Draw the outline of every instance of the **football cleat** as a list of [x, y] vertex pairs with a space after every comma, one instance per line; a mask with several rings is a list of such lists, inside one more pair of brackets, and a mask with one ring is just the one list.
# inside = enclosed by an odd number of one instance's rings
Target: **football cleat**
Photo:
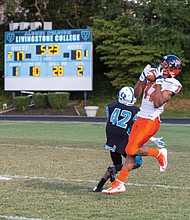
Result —
[[102, 193], [107, 194], [115, 194], [122, 193], [126, 191], [124, 183], [117, 179], [115, 181], [110, 184], [110, 188], [109, 188], [106, 190], [102, 190]]
[[164, 172], [166, 170], [167, 166], [167, 149], [165, 148], [161, 148], [163, 149], [158, 149], [159, 151], [159, 153], [157, 157], [156, 158], [158, 161], [160, 165], [160, 172]]
[[97, 186], [93, 188], [92, 191], [93, 192], [102, 192], [102, 188], [98, 188]]

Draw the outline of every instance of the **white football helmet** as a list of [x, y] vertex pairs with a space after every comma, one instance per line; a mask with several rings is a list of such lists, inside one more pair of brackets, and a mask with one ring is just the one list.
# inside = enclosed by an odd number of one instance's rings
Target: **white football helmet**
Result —
[[133, 106], [136, 101], [136, 98], [134, 96], [134, 89], [132, 87], [126, 86], [124, 87], [119, 91], [118, 96], [118, 102], [122, 104], [124, 104], [128, 106]]

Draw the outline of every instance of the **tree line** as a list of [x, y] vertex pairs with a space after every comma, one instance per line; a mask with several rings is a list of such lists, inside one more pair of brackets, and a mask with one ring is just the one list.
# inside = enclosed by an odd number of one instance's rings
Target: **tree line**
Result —
[[[63, 29], [86, 28], [92, 29], [93, 37], [93, 45], [94, 57], [93, 61], [94, 83], [94, 87], [98, 92], [100, 87], [109, 90], [110, 87], [105, 86], [110, 83], [113, 88], [118, 89], [125, 85], [134, 86], [143, 68], [149, 63], [153, 66], [162, 59], [162, 56], [168, 54], [175, 54], [182, 60], [183, 70], [181, 74], [177, 77], [183, 84], [183, 91], [186, 92], [190, 84], [189, 78], [190, 60], [190, 1], [188, 0], [128, 0], [19, 0], [15, 1], [5, 0], [0, 0], [0, 5], [4, 5], [6, 9], [4, 21], [1, 25], [0, 38], [0, 48], [3, 52], [3, 32], [8, 30], [8, 25], [11, 21], [18, 22], [49, 21], [53, 21], [53, 29]], [[0, 71], [3, 76], [3, 53], [0, 53]]]

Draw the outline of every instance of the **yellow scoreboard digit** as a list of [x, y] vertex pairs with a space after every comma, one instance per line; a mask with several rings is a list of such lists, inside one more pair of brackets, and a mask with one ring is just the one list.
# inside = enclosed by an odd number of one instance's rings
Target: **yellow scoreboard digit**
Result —
[[19, 74], [18, 67], [13, 67], [13, 76], [18, 76]]
[[40, 67], [38, 66], [32, 66], [34, 67], [30, 67], [30, 76], [40, 76]]
[[83, 56], [82, 58], [82, 50], [72, 50], [71, 53], [71, 60], [79, 60], [77, 61], [82, 60]]
[[18, 51], [14, 53], [14, 60], [17, 61], [24, 61], [25, 57], [24, 51]]
[[59, 46], [57, 45], [49, 45], [48, 48], [48, 54], [52, 55], [51, 54], [57, 55], [58, 53], [59, 55]]
[[83, 76], [83, 72], [84, 68], [83, 66], [78, 66], [77, 69], [78, 76]]
[[63, 66], [53, 66], [53, 68], [52, 75], [55, 76], [63, 76], [64, 74], [64, 70]]
[[12, 59], [12, 52], [8, 52], [8, 59]]

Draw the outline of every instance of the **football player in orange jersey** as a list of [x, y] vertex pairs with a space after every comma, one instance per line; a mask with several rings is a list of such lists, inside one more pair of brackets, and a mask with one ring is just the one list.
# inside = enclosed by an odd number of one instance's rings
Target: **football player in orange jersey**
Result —
[[[105, 149], [110, 151], [111, 161], [112, 159], [113, 164], [108, 167], [105, 172], [98, 184], [92, 190], [92, 192], [101, 192], [106, 181], [110, 178], [110, 181], [113, 182], [116, 178], [116, 174], [121, 170], [122, 166], [122, 157], [126, 158], [125, 148], [128, 142], [128, 138], [133, 124], [136, 119], [137, 114], [140, 109], [133, 104], [136, 102], [136, 98], [134, 96], [134, 89], [129, 86], [125, 86], [119, 91], [117, 96], [118, 100], [117, 102], [113, 102], [107, 105], [106, 108], [107, 121], [106, 126], [106, 136], [107, 138], [106, 143], [104, 146]], [[162, 148], [166, 145], [162, 140], [161, 142], [162, 137], [154, 138], [156, 137], [151, 137], [150, 139], [158, 148]], [[136, 156], [135, 161], [133, 168], [134, 170], [142, 165], [142, 156]]]
[[156, 69], [155, 67], [155, 72], [156, 78], [155, 82], [146, 80], [146, 78], [149, 74], [151, 66], [147, 65], [141, 74], [137, 83], [134, 88], [134, 92], [135, 98], [139, 98], [142, 93], [143, 95], [141, 106], [140, 110], [137, 115], [138, 117], [133, 126], [130, 134], [128, 143], [125, 150], [127, 155], [128, 155], [124, 162], [123, 166], [117, 179], [109, 185], [110, 187], [102, 192], [106, 194], [113, 194], [125, 192], [125, 187], [124, 183], [130, 172], [135, 162], [135, 156], [152, 156], [156, 158], [160, 165], [160, 172], [166, 171], [167, 165], [167, 148], [158, 149], [150, 148], [143, 145], [155, 134], [156, 134], [160, 126], [160, 116], [164, 109], [164, 105], [169, 101], [172, 96], [176, 94], [181, 90], [182, 86], [180, 82], [174, 77], [181, 72], [182, 68], [181, 60], [175, 55], [170, 54], [165, 56], [164, 56], [162, 61]]

